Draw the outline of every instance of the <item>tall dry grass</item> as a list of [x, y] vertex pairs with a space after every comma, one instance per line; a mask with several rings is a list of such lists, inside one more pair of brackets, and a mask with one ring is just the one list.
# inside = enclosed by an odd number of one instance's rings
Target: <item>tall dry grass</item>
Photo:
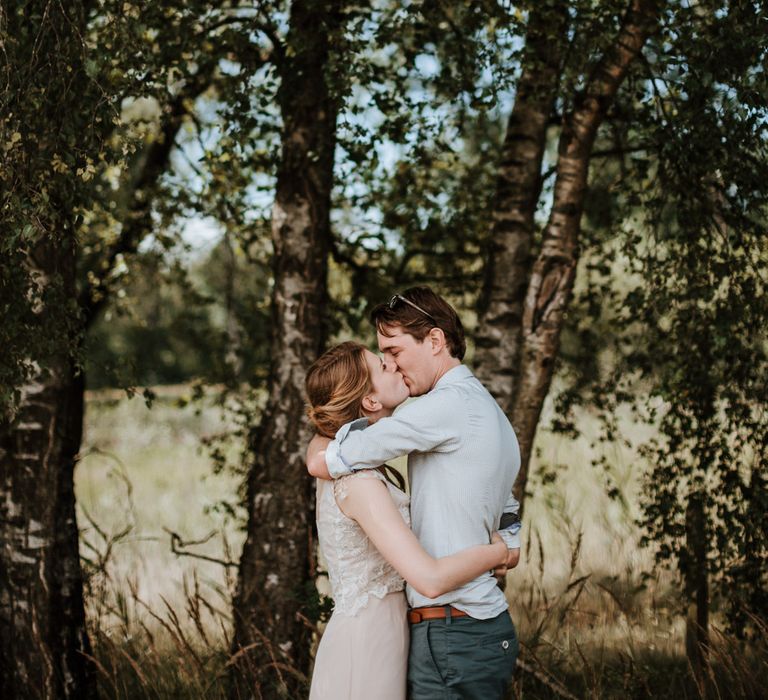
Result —
[[233, 512], [237, 496], [238, 481], [227, 471], [214, 475], [201, 439], [226, 429], [219, 409], [209, 402], [192, 402], [189, 387], [161, 389], [151, 409], [138, 397], [129, 400], [119, 392], [88, 394], [83, 451], [75, 478], [89, 628], [100, 673], [101, 695], [111, 698], [226, 697], [224, 683], [231, 639], [231, 601], [236, 580], [235, 567], [244, 536]]
[[[598, 422], [584, 412], [579, 422], [580, 438], [571, 440], [540, 429], [526, 504], [522, 565], [507, 576], [507, 597], [522, 643], [521, 663], [525, 672], [518, 675], [511, 697], [658, 698], [761, 698], [766, 696], [764, 679], [768, 679], [768, 648], [765, 635], [759, 643], [747, 644], [723, 633], [724, 621], [713, 611], [710, 685], [703, 689], [696, 686], [685, 656], [685, 632], [679, 583], [674, 573], [654, 568], [653, 550], [640, 547], [639, 507], [643, 477], [647, 467], [634, 450], [625, 445], [600, 443]], [[651, 427], [635, 424], [626, 416], [620, 418], [623, 436], [636, 445], [651, 436]], [[597, 456], [605, 456], [608, 468], [591, 466]]]
[[[89, 395], [83, 456], [76, 473], [82, 556], [85, 564], [87, 613], [104, 698], [227, 698], [231, 640], [230, 608], [235, 582], [235, 567], [244, 537], [237, 507], [238, 477], [225, 471], [216, 474], [200, 439], [229, 428], [213, 403], [187, 403], [188, 387], [161, 390], [151, 411], [142, 401], [107, 392]], [[653, 571], [651, 552], [638, 548], [637, 506], [643, 464], [626, 446], [596, 446], [596, 424], [584, 415], [581, 438], [574, 441], [540, 431], [526, 508], [522, 564], [508, 576], [506, 592], [522, 644], [521, 667], [509, 697], [524, 698], [737, 698], [762, 697], [768, 657], [765, 640], [749, 648], [719, 631], [716, 615], [712, 649], [712, 678], [708, 688], [697, 688], [686, 664], [678, 587], [672, 574]], [[589, 463], [597, 449], [608, 450], [609, 473], [594, 469]], [[279, 650], [273, 650], [274, 667], [292, 674], [299, 671], [285, 666]], [[625, 421], [623, 429], [642, 439], [642, 429]], [[254, 668], [253, 697], [259, 697], [259, 670]], [[608, 479], [619, 497], [606, 497]]]

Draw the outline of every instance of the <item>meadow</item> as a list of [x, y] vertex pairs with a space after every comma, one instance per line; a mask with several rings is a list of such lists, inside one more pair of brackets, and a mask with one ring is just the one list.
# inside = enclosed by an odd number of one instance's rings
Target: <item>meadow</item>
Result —
[[[216, 472], [204, 440], [232, 427], [213, 401], [191, 401], [190, 386], [159, 388], [151, 409], [139, 398], [115, 391], [89, 392], [83, 450], [75, 475], [82, 554], [86, 575], [87, 616], [104, 698], [224, 698], [230, 635], [230, 606], [244, 533], [237, 503], [240, 477], [228, 470]], [[586, 413], [580, 418], [581, 437], [573, 440], [540, 429], [524, 519], [522, 563], [507, 576], [506, 593], [524, 650], [511, 697], [528, 698], [562, 697], [627, 698], [762, 697], [762, 678], [768, 678], [768, 655], [764, 644], [749, 649], [720, 633], [716, 614], [714, 619], [712, 687], [698, 689], [690, 678], [685, 658], [684, 621], [674, 573], [654, 570], [652, 551], [639, 547], [638, 498], [645, 466], [632, 450], [620, 445], [595, 446], [597, 423]], [[608, 472], [590, 465], [596, 449], [607, 450]], [[607, 479], [617, 488], [618, 498], [607, 497]], [[625, 423], [640, 440], [645, 429]]]

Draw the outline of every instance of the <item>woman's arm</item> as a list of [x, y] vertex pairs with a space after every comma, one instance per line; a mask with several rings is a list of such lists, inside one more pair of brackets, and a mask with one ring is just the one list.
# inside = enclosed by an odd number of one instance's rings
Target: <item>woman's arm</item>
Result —
[[385, 484], [379, 479], [365, 473], [347, 480], [345, 497], [337, 500], [342, 511], [359, 524], [382, 555], [408, 583], [424, 596], [434, 598], [455, 589], [505, 562], [507, 554], [506, 545], [499, 537], [494, 544], [473, 546], [455, 554], [437, 559], [429, 555], [423, 548], [400, 514]]
[[328, 471], [325, 456], [325, 450], [331, 439], [319, 435], [315, 435], [310, 442], [306, 454], [306, 462], [308, 471], [313, 477], [329, 480], [332, 478]]

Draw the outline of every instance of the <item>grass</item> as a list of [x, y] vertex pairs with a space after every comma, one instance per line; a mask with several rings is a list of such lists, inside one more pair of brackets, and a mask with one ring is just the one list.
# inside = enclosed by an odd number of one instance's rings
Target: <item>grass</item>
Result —
[[[88, 621], [100, 670], [102, 696], [113, 698], [224, 698], [230, 634], [230, 608], [235, 582], [235, 566], [244, 538], [236, 507], [239, 478], [228, 471], [216, 472], [201, 439], [229, 428], [212, 402], [187, 403], [189, 387], [162, 388], [151, 410], [140, 399], [109, 391], [88, 395], [83, 455], [75, 479], [85, 572]], [[609, 474], [590, 466], [596, 427], [586, 414], [582, 421], [583, 437], [573, 441], [540, 430], [526, 505], [522, 564], [508, 576], [506, 592], [523, 647], [521, 666], [511, 697], [658, 698], [702, 698], [691, 678], [684, 655], [684, 630], [675, 580], [670, 574], [652, 572], [652, 554], [636, 545], [640, 535], [635, 522], [642, 463], [628, 448], [608, 445]], [[716, 632], [713, 636], [713, 679], [707, 697], [761, 697], [760, 679], [768, 676], [766, 642], [748, 648]], [[607, 498], [606, 478], [617, 487], [619, 498]]]
[[198, 415], [193, 405], [178, 409], [176, 403], [180, 396], [173, 392], [161, 396], [150, 410], [140, 398], [91, 397], [88, 403], [82, 458], [74, 478], [81, 526], [84, 556], [92, 559], [96, 550], [104, 552], [112, 541], [109, 573], [117, 579], [135, 584], [137, 593], [153, 609], [164, 600], [177, 600], [183, 592], [184, 581], [196, 576], [202, 586], [222, 594], [227, 584], [221, 564], [175, 555], [171, 547], [172, 533], [177, 533], [182, 540], [200, 542], [193, 550], [198, 554], [225, 560], [227, 550], [239, 551], [244, 535], [235, 521], [222, 511], [221, 503], [235, 499], [238, 483], [230, 473], [212, 474], [209, 458], [201, 446], [200, 438], [223, 429], [218, 410], [212, 406], [204, 407]]
[[82, 458], [76, 470], [75, 483], [86, 583], [86, 605], [90, 631], [101, 670], [100, 678], [102, 695], [115, 698], [226, 697], [217, 685], [227, 660], [230, 637], [230, 606], [235, 583], [235, 568], [223, 564], [236, 561], [245, 535], [225, 504], [236, 501], [238, 479], [226, 470], [214, 475], [211, 461], [200, 439], [226, 429], [219, 410], [210, 403], [187, 403], [189, 389], [182, 387], [161, 389], [151, 409], [139, 397], [129, 399], [119, 392], [88, 394]]

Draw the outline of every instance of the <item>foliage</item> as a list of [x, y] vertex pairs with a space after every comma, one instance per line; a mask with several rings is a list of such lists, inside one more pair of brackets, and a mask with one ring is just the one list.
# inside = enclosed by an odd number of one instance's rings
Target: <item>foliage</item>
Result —
[[194, 378], [207, 383], [239, 387], [246, 380], [258, 385], [266, 374], [268, 363], [266, 348], [269, 315], [267, 305], [269, 272], [259, 259], [221, 239], [206, 256], [190, 262], [154, 250], [133, 256], [130, 270], [122, 278], [119, 294], [90, 330], [86, 343], [87, 372], [89, 388], [144, 386], [181, 383]]
[[53, 355], [57, 354], [61, 337], [73, 342], [78, 334], [77, 321], [78, 313], [66, 285], [66, 269], [52, 275], [44, 267], [51, 248], [70, 252], [74, 244], [76, 208], [90, 203], [89, 186], [99, 154], [108, 157], [102, 150], [104, 127], [114, 115], [91, 74], [73, 32], [57, 33], [55, 24], [60, 21], [82, 27], [84, 9], [79, 2], [50, 15], [40, 3], [9, 3], [0, 8], [0, 29], [3, 47], [1, 71], [3, 88], [0, 94], [0, 128], [2, 187], [0, 245], [0, 286], [3, 324], [0, 339], [4, 349], [0, 363], [0, 402], [4, 413], [19, 400], [18, 387]]
[[[758, 592], [765, 575], [765, 543], [758, 540], [764, 512], [764, 340], [764, 201], [765, 39], [758, 9], [711, 2], [665, 5], [662, 30], [628, 79], [599, 137], [586, 211], [582, 281], [563, 344], [562, 367], [575, 381], [561, 400], [560, 428], [568, 429], [568, 404], [587, 400], [606, 416], [605, 438], [619, 439], [614, 423], [616, 403], [632, 399], [666, 437], [644, 449], [655, 466], [646, 490], [648, 533], [663, 559], [683, 557], [682, 516], [692, 484], [706, 485], [711, 518], [710, 563], [737, 622], [744, 609], [762, 605]], [[344, 99], [340, 116], [334, 217], [336, 240], [332, 285], [337, 332], [365, 334], [367, 304], [417, 280], [432, 282], [464, 310], [469, 326], [480, 283], [504, 113], [511, 100], [519, 69], [526, 12], [480, 2], [404, 6], [397, 2], [347, 6], [346, 34], [329, 67], [329, 81]], [[174, 164], [157, 195], [155, 216], [165, 234], [155, 236], [153, 255], [178, 244], [180, 216], [206, 216], [217, 222], [227, 237], [186, 281], [181, 266], [152, 263], [150, 253], [111, 273], [128, 294], [112, 311], [123, 320], [95, 328], [92, 359], [116, 366], [119, 356], [135, 357], [136, 373], [127, 382], [176, 381], [193, 374], [236, 385], [244, 379], [259, 382], [266, 358], [257, 351], [266, 342], [269, 245], [264, 242], [280, 129], [275, 63], [285, 51], [286, 6], [277, 2], [257, 9], [181, 13], [175, 43], [163, 44], [156, 74], [191, 71], [182, 37], [216, 27], [208, 40], [231, 51], [181, 137]], [[614, 34], [624, 3], [575, 2], [571, 5], [567, 52], [550, 136], [557, 138], [559, 116], [570, 108], [596, 57]], [[168, 317], [153, 330], [132, 330], [126, 312], [148, 324], [152, 305]], [[160, 105], [169, 101], [162, 79], [143, 86]], [[148, 293], [163, 278], [174, 279], [161, 306]], [[539, 209], [547, 208], [551, 171], [546, 176]], [[240, 273], [258, 269], [248, 292]], [[152, 26], [152, 14], [142, 14], [142, 26]], [[143, 133], [158, 132], [150, 119]], [[232, 252], [243, 265], [226, 263]]]
[[[603, 198], [592, 201], [593, 227], [586, 255], [585, 280], [578, 305], [586, 317], [572, 320], [572, 327], [584, 343], [577, 355], [586, 359], [571, 392], [561, 396], [563, 412], [582, 388], [605, 417], [604, 439], [616, 440], [617, 404], [631, 402], [640, 417], [659, 427], [660, 436], [642, 445], [642, 453], [653, 467], [647, 475], [642, 522], [660, 563], [677, 563], [684, 578], [692, 577], [690, 532], [686, 540], [685, 515], [690, 500], [701, 497], [705, 505], [707, 563], [715, 594], [733, 630], [740, 634], [759, 634], [756, 621], [768, 617], [768, 561], [766, 473], [768, 422], [765, 410], [767, 356], [765, 284], [768, 153], [765, 146], [768, 111], [764, 68], [768, 47], [763, 20], [754, 6], [700, 3], [693, 7], [671, 5], [645, 64], [634, 76], [614, 117], [612, 147], [626, 153], [616, 165], [603, 171], [594, 185]], [[608, 361], [610, 369], [598, 366], [598, 357]]]
[[[44, 3], [6, 3], [0, 11], [3, 40], [0, 101], [1, 200], [0, 295], [1, 312], [0, 403], [12, 406], [25, 379], [64, 343], [75, 357], [85, 345], [90, 386], [179, 382], [194, 377], [227, 386], [242, 437], [257, 417], [261, 399], [240, 390], [244, 382], [259, 388], [266, 375], [271, 275], [268, 227], [281, 130], [277, 63], [296, 49], [285, 41], [289, 2], [239, 4], [172, 1], [142, 5], [108, 0], [71, 6], [66, 16], [83, 29], [80, 45], [61, 45], [43, 15]], [[703, 494], [708, 524], [705, 534], [715, 595], [735, 631], [754, 635], [768, 614], [768, 518], [766, 382], [766, 198], [768, 194], [766, 29], [763, 3], [664, 2], [661, 29], [629, 76], [598, 137], [585, 213], [579, 282], [562, 345], [560, 375], [569, 385], [558, 399], [557, 427], [574, 435], [571, 408], [581, 402], [603, 415], [605, 440], [623, 440], [616, 415], [624, 402], [661, 431], [641, 447], [652, 467], [644, 491], [643, 525], [660, 561], [686, 572], [685, 509], [692, 495]], [[327, 77], [340, 102], [334, 205], [333, 325], [337, 333], [369, 334], [365, 318], [369, 304], [413, 282], [430, 282], [462, 309], [470, 327], [481, 284], [502, 135], [525, 48], [521, 41], [531, 3], [345, 3], [345, 34], [335, 47]], [[614, 35], [626, 2], [575, 0], [569, 10], [568, 42], [549, 137], [556, 144], [562, 118], [579, 97], [594, 61]], [[78, 249], [79, 299], [110, 303], [85, 340], [84, 308], [55, 277], [44, 287], [29, 261], [47, 246]], [[209, 255], [197, 258], [183, 249], [184, 223], [191, 218], [207, 220], [222, 235]], [[542, 222], [551, 198], [552, 171], [547, 170], [537, 218]], [[40, 303], [57, 313], [43, 335], [34, 311]], [[163, 142], [173, 146], [157, 173], [149, 169]]]
[[[0, 261], [3, 307], [3, 353], [0, 375], [3, 405], [11, 408], [19, 398], [18, 386], [62, 351], [79, 361], [89, 304], [99, 304], [110, 291], [115, 291], [128, 265], [123, 256], [136, 248], [138, 240], [148, 232], [147, 221], [131, 221], [142, 216], [136, 201], [150, 199], [150, 183], [144, 176], [153, 143], [166, 139], [161, 116], [169, 110], [169, 103], [205, 64], [195, 59], [208, 6], [204, 3], [173, 2], [155, 3], [142, 10], [129, 2], [70, 3], [61, 16], [50, 13], [46, 3], [12, 3], [0, 9], [0, 28], [3, 34], [3, 83], [0, 128], [3, 146], [2, 254]], [[39, 270], [39, 260], [57, 249], [78, 257], [80, 300], [58, 274], [48, 275]], [[77, 39], [66, 44], [57, 31], [57, 21], [71, 26]], [[40, 309], [46, 308], [46, 331], [40, 334]], [[211, 52], [212, 46], [204, 43], [202, 50]]]

